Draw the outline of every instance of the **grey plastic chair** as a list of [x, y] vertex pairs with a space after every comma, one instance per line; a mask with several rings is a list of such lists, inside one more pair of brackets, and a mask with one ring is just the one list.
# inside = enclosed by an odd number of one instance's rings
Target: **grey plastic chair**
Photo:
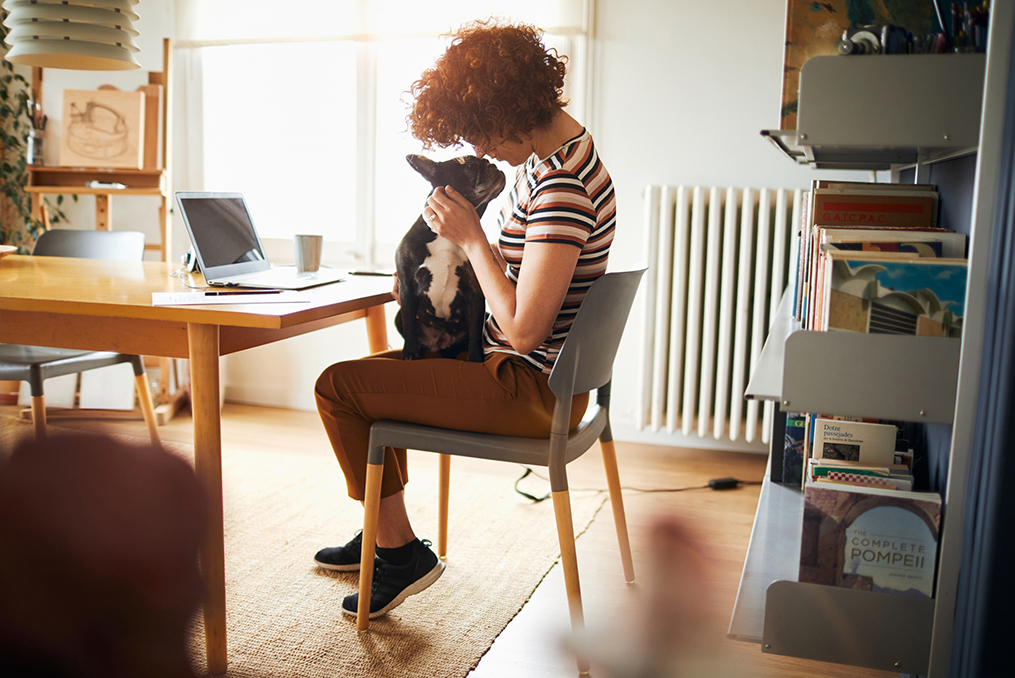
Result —
[[[472, 433], [388, 420], [375, 422], [370, 429], [359, 602], [357, 621], [359, 631], [367, 630], [382, 470], [385, 446], [441, 453], [438, 555], [443, 558], [447, 551], [447, 506], [450, 454], [548, 467], [573, 629], [579, 631], [584, 626], [566, 471], [566, 465], [583, 454], [598, 440], [602, 449], [626, 581], [633, 582], [634, 575], [609, 416], [610, 389], [613, 361], [644, 269], [627, 272], [608, 273], [598, 278], [589, 290], [551, 372], [548, 383], [556, 398], [549, 438], [539, 439]], [[582, 423], [568, 432], [572, 395], [597, 390], [595, 404], [591, 404]]]
[[[42, 440], [46, 438], [46, 414], [43, 384], [47, 378], [76, 373], [122, 363], [129, 363], [133, 366], [138, 397], [151, 441], [155, 446], [161, 446], [155, 416], [150, 387], [147, 381], [142, 357], [110, 352], [87, 351], [22, 345], [0, 344], [0, 380], [27, 381], [30, 385], [33, 421], [36, 438]], [[33, 250], [33, 255], [131, 261], [143, 259], [145, 240], [144, 233], [127, 231], [87, 231], [63, 229], [43, 232]]]

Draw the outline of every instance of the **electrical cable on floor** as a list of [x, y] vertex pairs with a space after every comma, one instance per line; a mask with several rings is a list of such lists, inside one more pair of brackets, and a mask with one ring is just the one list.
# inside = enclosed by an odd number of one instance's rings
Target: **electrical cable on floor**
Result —
[[[733, 489], [742, 485], [760, 485], [762, 481], [741, 480], [734, 478], [718, 478], [710, 480], [706, 485], [681, 487], [677, 488], [639, 488], [622, 486], [620, 490], [641, 493], [667, 493], [691, 490], [709, 489], [718, 490]], [[538, 503], [550, 498], [551, 492], [540, 497], [520, 489], [519, 484], [530, 475], [549, 483], [549, 479], [537, 473], [531, 467], [523, 466], [525, 472], [515, 481], [514, 486], [515, 491], [533, 502]], [[594, 492], [598, 493], [607, 492], [608, 488], [569, 488], [576, 492]]]

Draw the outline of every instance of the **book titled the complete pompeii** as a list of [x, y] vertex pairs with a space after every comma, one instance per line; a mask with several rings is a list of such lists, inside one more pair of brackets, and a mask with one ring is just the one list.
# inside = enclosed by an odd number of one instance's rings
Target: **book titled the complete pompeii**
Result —
[[928, 598], [933, 597], [942, 500], [938, 494], [842, 485], [833, 487], [809, 482], [804, 491], [805, 502], [799, 576], [801, 582]]

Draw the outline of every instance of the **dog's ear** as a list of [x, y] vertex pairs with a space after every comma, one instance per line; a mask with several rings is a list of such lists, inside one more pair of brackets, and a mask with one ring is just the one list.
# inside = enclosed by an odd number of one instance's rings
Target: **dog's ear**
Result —
[[410, 154], [405, 157], [411, 167], [426, 179], [432, 183], [437, 173], [437, 163], [423, 156], [415, 154]]

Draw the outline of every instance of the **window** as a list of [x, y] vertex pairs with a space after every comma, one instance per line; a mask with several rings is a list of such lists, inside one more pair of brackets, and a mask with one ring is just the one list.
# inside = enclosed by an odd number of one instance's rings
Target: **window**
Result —
[[[286, 238], [297, 232], [327, 232], [329, 239], [351, 241], [355, 238], [357, 177], [356, 154], [356, 66], [355, 43], [283, 43], [266, 45], [236, 45], [206, 48], [202, 57], [203, 81], [204, 190], [243, 192], [262, 238]], [[314, 64], [313, 68], [294, 68], [292, 64]]]
[[[288, 41], [254, 40], [195, 41], [193, 57], [200, 65], [200, 92], [189, 95], [201, 101], [201, 141], [197, 149], [190, 143], [188, 152], [201, 154], [204, 190], [243, 192], [272, 259], [291, 257], [291, 236], [300, 232], [325, 234], [325, 259], [338, 264], [392, 267], [395, 245], [420, 212], [430, 187], [405, 162], [406, 154], [423, 152], [421, 143], [408, 134], [406, 121], [411, 83], [444, 52], [449, 40], [435, 31], [429, 34], [328, 37]], [[568, 57], [568, 111], [582, 121], [580, 86], [584, 78], [583, 36], [573, 31], [545, 34], [544, 42]], [[426, 151], [427, 156], [439, 160], [474, 151], [468, 147]], [[484, 227], [492, 239], [500, 209], [494, 204], [483, 217]], [[505, 165], [501, 168], [512, 178], [514, 169]]]

